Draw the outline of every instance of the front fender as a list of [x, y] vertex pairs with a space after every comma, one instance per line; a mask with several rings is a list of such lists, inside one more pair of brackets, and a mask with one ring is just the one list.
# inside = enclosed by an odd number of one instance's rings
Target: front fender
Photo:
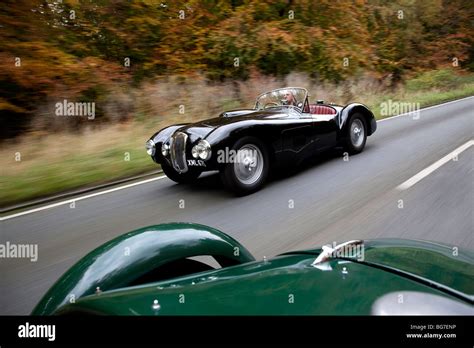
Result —
[[162, 143], [168, 139], [176, 130], [188, 124], [182, 124], [178, 124], [166, 127], [155, 133], [151, 138], [155, 143], [156, 145], [158, 142]]
[[344, 131], [347, 122], [349, 118], [353, 113], [358, 112], [364, 115], [368, 129], [368, 136], [374, 133], [377, 127], [377, 123], [373, 114], [368, 107], [363, 104], [359, 103], [352, 103], [347, 105], [342, 109], [340, 113], [339, 126], [344, 135]]
[[213, 150], [224, 150], [228, 147], [230, 149], [237, 140], [247, 136], [255, 137], [264, 143], [268, 147], [270, 158], [274, 155], [275, 151], [281, 147], [281, 141], [280, 130], [276, 128], [276, 126], [263, 121], [247, 120], [243, 120], [235, 123], [228, 124], [218, 127], [208, 135], [205, 139], [210, 143]]
[[150, 138], [155, 144], [156, 150], [154, 156], [152, 156], [152, 159], [157, 163], [161, 164], [165, 160], [161, 153], [161, 148], [163, 143], [167, 141], [174, 132], [178, 129], [188, 124], [177, 124], [175, 125], [169, 126], [164, 128], [157, 132]]
[[255, 260], [248, 250], [228, 235], [213, 228], [202, 225], [187, 223], [171, 223], [146, 227], [122, 235], [100, 246], [81, 259], [74, 265], [52, 286], [33, 311], [31, 315], [50, 315], [55, 313], [61, 306], [85, 296], [93, 294], [98, 287], [103, 291], [111, 290], [127, 286], [137, 279], [150, 271], [170, 262], [195, 256], [208, 255], [213, 256], [222, 267], [240, 264]]

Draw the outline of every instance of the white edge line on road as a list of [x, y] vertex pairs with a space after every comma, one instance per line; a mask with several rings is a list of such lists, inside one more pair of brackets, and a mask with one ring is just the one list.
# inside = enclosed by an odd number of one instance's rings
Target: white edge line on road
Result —
[[0, 217], [0, 221], [2, 221], [14, 218], [28, 214], [48, 209], [75, 202], [82, 200], [109, 193], [121, 190], [139, 185], [155, 181], [162, 179], [166, 177], [166, 175], [161, 176], [133, 183], [102, 191], [90, 194], [85, 195], [51, 204], [43, 206], [33, 209], [21, 212], [3, 217]]
[[[124, 189], [143, 184], [161, 179], [167, 177], [164, 175], [162, 176], [141, 181], [107, 190], [98, 192], [59, 202], [43, 206], [29, 210], [24, 211], [14, 214], [3, 217], [0, 217], [0, 221], [2, 221], [14, 218], [36, 212], [56, 207], [78, 201], [101, 195]], [[422, 111], [457, 102], [465, 100], [474, 97], [473, 95], [468, 97], [436, 105], [419, 110]], [[379, 122], [384, 121], [396, 118], [410, 114], [411, 113], [406, 113], [382, 119], [376, 121]]]
[[470, 140], [442, 158], [432, 164], [401, 184], [396, 188], [399, 190], [405, 190], [411, 187], [443, 165], [451, 160], [470, 147], [474, 145], [474, 140]]
[[[426, 110], [433, 109], [438, 107], [447, 105], [465, 100], [472, 98], [474, 98], [474, 96], [470, 96], [463, 98], [447, 102], [440, 104], [435, 105], [420, 109], [418, 112], [424, 111]], [[412, 111], [410, 112], [401, 114], [377, 120], [377, 123], [380, 122], [397, 118], [410, 115], [418, 111]]]

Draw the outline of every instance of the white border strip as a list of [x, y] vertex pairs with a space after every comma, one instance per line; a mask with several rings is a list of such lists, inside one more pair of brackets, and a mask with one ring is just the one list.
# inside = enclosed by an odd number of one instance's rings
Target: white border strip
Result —
[[399, 190], [405, 190], [411, 187], [424, 178], [439, 168], [446, 163], [457, 157], [461, 153], [470, 147], [474, 145], [474, 140], [470, 140], [442, 158], [421, 171], [406, 181], [401, 184], [396, 188]]
[[[113, 192], [132, 187], [151, 182], [167, 177], [165, 175], [158, 177], [149, 179], [118, 187], [78, 197], [74, 199], [70, 199], [28, 210], [24, 211], [14, 214], [3, 217], [0, 217], [0, 221], [4, 221], [10, 219], [37, 212], [67, 204], [78, 201]], [[465, 100], [470, 98], [474, 98], [474, 96], [470, 96], [468, 97], [436, 105], [419, 110], [422, 111], [454, 103]], [[396, 118], [410, 114], [411, 113], [406, 113], [382, 119], [376, 121], [380, 122]]]
[[51, 204], [43, 206], [33, 209], [21, 212], [3, 217], [0, 217], [0, 221], [2, 221], [33, 213], [44, 210], [79, 201], [109, 193], [121, 190], [132, 187], [166, 178], [166, 175], [157, 177], [137, 182], [110, 189], [90, 194], [66, 200]]

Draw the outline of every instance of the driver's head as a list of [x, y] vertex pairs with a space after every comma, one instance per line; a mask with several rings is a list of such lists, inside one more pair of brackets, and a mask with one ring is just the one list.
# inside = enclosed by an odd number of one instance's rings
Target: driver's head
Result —
[[284, 92], [284, 100], [286, 105], [296, 105], [296, 100], [292, 92], [288, 90]]

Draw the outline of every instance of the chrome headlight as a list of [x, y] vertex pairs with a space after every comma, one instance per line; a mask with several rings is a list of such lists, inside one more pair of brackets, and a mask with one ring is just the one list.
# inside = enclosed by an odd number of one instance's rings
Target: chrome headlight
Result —
[[161, 152], [163, 156], [164, 157], [168, 156], [170, 148], [171, 147], [167, 144], [163, 143], [161, 148]]
[[211, 157], [211, 147], [208, 141], [204, 140], [200, 140], [197, 145], [193, 147], [191, 152], [192, 156], [196, 159], [207, 160]]
[[151, 139], [147, 141], [145, 147], [146, 147], [146, 151], [148, 155], [153, 156], [155, 153], [155, 144], [153, 140]]

